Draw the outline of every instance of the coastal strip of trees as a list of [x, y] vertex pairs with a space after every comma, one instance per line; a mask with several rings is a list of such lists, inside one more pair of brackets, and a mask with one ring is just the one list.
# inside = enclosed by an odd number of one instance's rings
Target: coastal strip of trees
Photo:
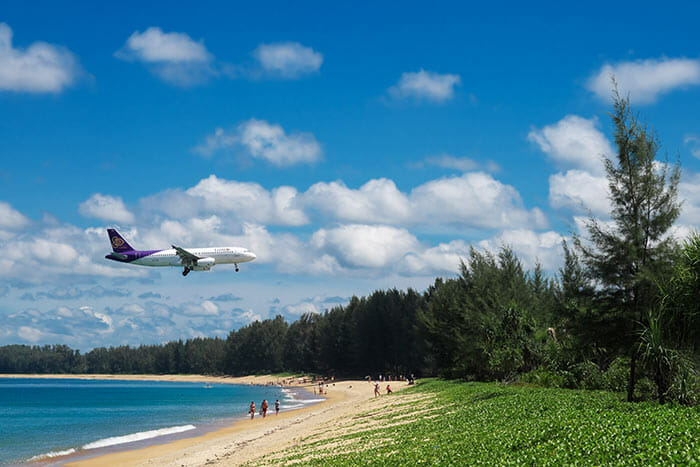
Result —
[[628, 401], [647, 399], [694, 404], [699, 400], [698, 370], [700, 366], [700, 236], [696, 233], [679, 243], [669, 232], [682, 207], [676, 198], [681, 168], [657, 159], [659, 141], [632, 114], [628, 101], [616, 94], [613, 118], [618, 155], [614, 160], [605, 159], [611, 206], [610, 219], [604, 222], [590, 216], [583, 235], [574, 235], [572, 244], [563, 243], [564, 264], [556, 275], [547, 275], [538, 264], [529, 272], [508, 245], [495, 252], [471, 250], [455, 278], [438, 278], [423, 294], [414, 290], [380, 290], [318, 314], [305, 314], [290, 324], [281, 316], [252, 323], [230, 333], [227, 339], [199, 338], [148, 346], [97, 348], [83, 354], [64, 345], [44, 346], [11, 345], [0, 348], [0, 373], [128, 373], [238, 375], [257, 373], [301, 372], [342, 377], [433, 375], [464, 380], [524, 382], [557, 387], [612, 390], [626, 393]]

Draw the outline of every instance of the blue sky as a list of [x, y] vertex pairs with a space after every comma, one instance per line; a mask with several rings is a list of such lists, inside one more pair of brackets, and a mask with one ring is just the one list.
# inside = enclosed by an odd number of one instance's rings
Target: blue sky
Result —
[[[0, 251], [0, 343], [63, 343], [86, 350], [98, 345], [141, 344], [198, 336], [224, 336], [233, 328], [280, 313], [291, 321], [304, 312], [316, 312], [379, 288], [424, 288], [438, 276], [452, 276], [471, 245], [484, 250], [510, 244], [529, 268], [538, 260], [551, 273], [561, 265], [561, 241], [579, 229], [587, 212], [606, 220], [607, 204], [600, 155], [614, 155], [610, 139], [610, 74], [614, 74], [636, 111], [654, 127], [671, 160], [680, 159], [685, 173], [680, 189], [685, 208], [672, 234], [682, 238], [700, 222], [700, 65], [695, 5], [588, 4], [584, 10], [563, 5], [490, 7], [459, 3], [380, 5], [275, 2], [178, 6], [127, 2], [117, 8], [87, 3], [28, 5], [10, 1], [0, 7]], [[227, 265], [183, 278], [179, 270], [130, 267], [102, 259], [110, 251], [104, 228], [116, 226], [137, 247], [240, 245], [254, 250], [259, 258], [236, 273]]]

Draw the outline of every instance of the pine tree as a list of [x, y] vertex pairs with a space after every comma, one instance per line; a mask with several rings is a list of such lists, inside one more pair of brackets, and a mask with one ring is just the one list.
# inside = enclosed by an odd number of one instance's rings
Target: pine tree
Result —
[[656, 298], [656, 279], [669, 265], [674, 241], [666, 234], [680, 213], [680, 204], [676, 198], [681, 167], [656, 160], [659, 142], [655, 135], [637, 120], [630, 110], [629, 98], [622, 98], [615, 85], [614, 98], [614, 110], [611, 115], [615, 129], [615, 142], [618, 150], [616, 160], [604, 159], [610, 194], [612, 225], [602, 222], [591, 215], [586, 224], [588, 240], [575, 236], [575, 244], [590, 275], [597, 283], [598, 297], [603, 316], [596, 320], [599, 325], [608, 327], [607, 331], [614, 331], [615, 342], [609, 342], [610, 346], [628, 354], [631, 360], [627, 397], [630, 402], [634, 394], [639, 335], [645, 319]]

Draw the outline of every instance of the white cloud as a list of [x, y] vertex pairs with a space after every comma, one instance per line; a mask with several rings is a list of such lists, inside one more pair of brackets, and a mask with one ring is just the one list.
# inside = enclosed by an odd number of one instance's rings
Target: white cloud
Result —
[[689, 147], [692, 155], [700, 160], [700, 138], [695, 135], [687, 135], [684, 139], [684, 144]]
[[12, 43], [13, 30], [5, 23], [0, 23], [0, 91], [9, 91], [39, 93], [59, 93], [76, 81], [82, 71], [74, 54], [64, 47], [41, 42], [35, 42], [25, 49], [15, 48]]
[[679, 192], [679, 199], [684, 201], [678, 223], [694, 226], [700, 225], [700, 173], [686, 173], [683, 177], [679, 184], [678, 190]]
[[261, 67], [266, 73], [292, 79], [300, 77], [302, 75], [313, 73], [319, 70], [323, 62], [323, 55], [309, 47], [304, 46], [296, 42], [285, 42], [283, 43], [261, 44], [253, 51], [253, 55], [259, 63]]
[[219, 307], [214, 303], [208, 300], [206, 300], [201, 303], [197, 304], [185, 304], [183, 307], [183, 314], [191, 316], [219, 316]]
[[80, 213], [86, 217], [92, 217], [108, 221], [112, 221], [129, 224], [134, 223], [134, 216], [125, 206], [121, 198], [108, 195], [104, 195], [97, 193], [92, 195], [89, 199], [80, 204], [79, 209]]
[[631, 102], [640, 104], [651, 103], [657, 100], [659, 96], [680, 87], [700, 84], [700, 61], [691, 59], [679, 58], [660, 58], [616, 63], [615, 65], [605, 64], [598, 73], [589, 78], [587, 85], [589, 89], [602, 99], [609, 100], [612, 94], [611, 76], [615, 77], [622, 95], [629, 94]]
[[8, 203], [0, 201], [0, 228], [9, 229], [20, 229], [27, 226], [30, 223], [28, 218], [15, 209]]
[[407, 254], [402, 260], [398, 269], [400, 273], [407, 275], [428, 275], [448, 273], [456, 273], [459, 269], [460, 261], [468, 259], [469, 253], [470, 245], [462, 240], [454, 240], [448, 243], [441, 243], [435, 247], [427, 248], [425, 250]]
[[30, 232], [25, 232], [0, 240], [0, 248], [5, 252], [0, 259], [0, 277], [21, 278], [31, 283], [44, 282], [68, 275], [86, 275], [102, 277], [143, 277], [147, 274], [144, 270], [113, 264], [104, 259], [105, 249], [108, 249], [105, 231], [101, 229], [80, 229], [71, 225], [52, 224], [38, 225]]
[[115, 57], [129, 61], [138, 61], [144, 63], [155, 74], [169, 83], [181, 86], [188, 86], [203, 82], [216, 73], [212, 65], [213, 58], [204, 45], [203, 40], [195, 41], [184, 33], [172, 32], [166, 33], [158, 27], [150, 27], [143, 32], [135, 31], [127, 40], [123, 47], [115, 53]]
[[389, 88], [389, 94], [396, 99], [404, 99], [408, 98], [423, 99], [435, 102], [443, 102], [452, 99], [455, 93], [455, 88], [461, 81], [460, 76], [455, 74], [441, 74], [420, 69], [418, 72], [404, 72], [396, 85]]
[[279, 124], [271, 124], [263, 120], [251, 119], [244, 122], [234, 129], [228, 131], [218, 127], [214, 134], [207, 136], [204, 143], [194, 148], [195, 152], [205, 156], [210, 156], [217, 151], [224, 149], [243, 148], [251, 157], [263, 159], [279, 167], [284, 167], [302, 163], [310, 163], [318, 161], [321, 157], [322, 153], [321, 147], [313, 134], [301, 132], [287, 134]]
[[[283, 225], [301, 225], [309, 223], [305, 213], [296, 203], [298, 193], [295, 188], [288, 186], [281, 186], [269, 191], [256, 183], [231, 181], [219, 178], [212, 174], [184, 193], [201, 201], [201, 210], [222, 214], [235, 213], [242, 219], [249, 222]], [[179, 209], [181, 197], [176, 197], [171, 207], [174, 213]]]
[[347, 187], [342, 181], [316, 183], [300, 194], [294, 187], [282, 186], [268, 190], [256, 183], [227, 180], [212, 175], [185, 191], [173, 190], [160, 193], [141, 200], [142, 210], [153, 211], [153, 217], [163, 213], [174, 219], [211, 218], [212, 214], [217, 220], [214, 228], [218, 228], [222, 218], [241, 224], [289, 225], [294, 226], [307, 225], [321, 215], [326, 222], [393, 224], [433, 229], [442, 227], [507, 228], [515, 226], [542, 228], [547, 226], [547, 220], [539, 208], [525, 209], [519, 194], [514, 187], [502, 183], [489, 174], [475, 172], [430, 181], [414, 188], [408, 193], [400, 191], [391, 179], [373, 179], [356, 189]]
[[40, 330], [29, 326], [20, 326], [17, 332], [18, 337], [26, 341], [33, 342], [31, 343], [37, 342], [44, 337], [44, 333]]
[[611, 207], [608, 197], [609, 193], [608, 182], [606, 176], [596, 176], [584, 171], [576, 170], [570, 170], [566, 172], [554, 174], [549, 177], [549, 199], [551, 207], [569, 209], [573, 211], [586, 213], [590, 210], [594, 215], [608, 217]]
[[406, 254], [418, 248], [418, 240], [406, 230], [388, 226], [355, 225], [346, 225], [331, 229], [320, 229], [313, 234], [311, 243], [314, 247], [327, 252], [339, 259], [344, 265], [363, 268], [380, 268], [388, 266], [398, 261]]
[[340, 181], [327, 183], [321, 182], [312, 185], [303, 195], [305, 205], [315, 208], [342, 221], [349, 222], [366, 222], [379, 223], [390, 222], [401, 223], [410, 222], [412, 213], [408, 196], [400, 192], [392, 180], [382, 178], [369, 181], [356, 190], [348, 188]]
[[545, 270], [553, 271], [561, 264], [563, 254], [561, 244], [565, 237], [556, 232], [552, 231], [543, 232], [539, 233], [531, 230], [523, 229], [516, 229], [514, 230], [507, 230], [496, 236], [490, 239], [484, 240], [478, 243], [479, 247], [491, 251], [496, 251], [503, 246], [507, 246], [512, 248], [522, 262], [525, 269], [532, 269], [538, 261]]
[[[435, 156], [430, 156], [425, 158], [425, 164], [432, 165], [446, 169], [458, 170], [461, 172], [468, 172], [474, 170], [478, 170], [483, 166], [480, 163], [467, 157], [456, 157], [450, 154], [442, 154]], [[499, 168], [495, 162], [490, 161], [485, 164], [485, 169], [491, 172], [497, 172]]]
[[595, 174], [604, 174], [603, 156], [610, 158], [614, 156], [615, 152], [607, 138], [597, 129], [597, 119], [586, 119], [576, 115], [567, 115], [557, 123], [546, 126], [539, 130], [534, 128], [528, 135], [528, 140], [536, 143], [544, 153], [561, 166], [585, 169]]
[[411, 190], [408, 194], [399, 191], [394, 182], [387, 179], [370, 180], [358, 189], [350, 189], [341, 182], [317, 183], [303, 194], [304, 205], [314, 208], [343, 222], [380, 223], [391, 223], [405, 225], [437, 226], [454, 225], [488, 228], [501, 228], [514, 225], [543, 227], [548, 225], [543, 213], [537, 208], [528, 211], [523, 208], [519, 193], [511, 186], [503, 184], [486, 173], [474, 172], [452, 177], [432, 180]]
[[321, 311], [316, 304], [310, 301], [304, 301], [299, 303], [290, 305], [283, 307], [283, 311], [289, 314], [296, 316], [300, 316], [303, 314], [319, 314]]
[[501, 183], [490, 175], [481, 172], [465, 173], [459, 177], [450, 177], [428, 182], [413, 189], [410, 195], [412, 206], [411, 213], [418, 219], [436, 224], [451, 225], [465, 225], [484, 228], [502, 228], [515, 225], [520, 226], [535, 226], [541, 228], [548, 224], [543, 212], [537, 208], [529, 210], [524, 209], [520, 195], [514, 187]]

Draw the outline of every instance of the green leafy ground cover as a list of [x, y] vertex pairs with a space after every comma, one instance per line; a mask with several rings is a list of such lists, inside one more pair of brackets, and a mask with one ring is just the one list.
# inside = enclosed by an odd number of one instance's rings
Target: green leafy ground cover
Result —
[[[424, 404], [406, 404], [396, 407], [387, 415], [374, 415], [374, 421], [384, 418], [383, 423], [367, 427], [360, 416], [356, 422], [356, 430], [333, 438], [304, 444], [285, 453], [283, 458], [276, 458], [273, 462], [318, 465], [553, 465], [700, 465], [700, 409], [696, 407], [624, 402], [621, 394], [608, 392], [543, 388], [528, 386], [510, 386], [493, 383], [464, 383], [434, 380], [420, 384], [416, 387], [388, 397], [410, 397], [422, 392], [430, 395], [428, 412]], [[395, 424], [418, 410], [411, 423]]]

